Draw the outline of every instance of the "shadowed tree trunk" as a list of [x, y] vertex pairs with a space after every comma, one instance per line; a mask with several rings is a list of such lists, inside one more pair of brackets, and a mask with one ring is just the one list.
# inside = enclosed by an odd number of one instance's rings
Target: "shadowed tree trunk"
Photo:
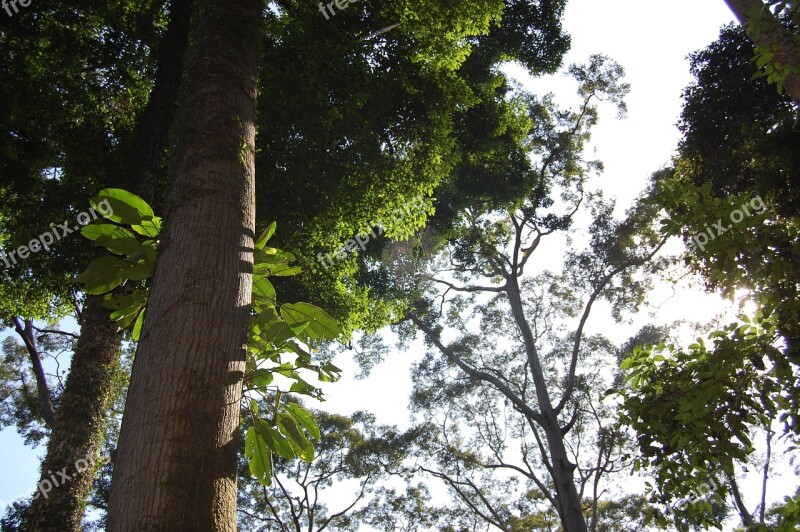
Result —
[[[36, 495], [25, 515], [24, 530], [79, 531], [97, 463], [95, 459], [102, 446], [107, 412], [115, 394], [113, 382], [120, 363], [120, 335], [109, 317], [110, 311], [102, 307], [102, 297], [88, 296], [81, 315], [81, 334], [72, 358], [70, 370], [49, 439], [47, 453], [42, 465], [40, 482], [46, 487], [54, 479], [60, 483], [50, 491], [47, 497]], [[157, 181], [173, 121], [188, 38], [190, 0], [172, 1], [169, 26], [158, 49], [158, 71], [155, 84], [148, 103], [140, 118], [117, 185], [138, 194], [151, 203], [156, 202], [158, 186]], [[59, 471], [66, 473], [71, 479], [58, 475]]]
[[112, 396], [114, 376], [119, 366], [120, 342], [116, 327], [109, 319], [109, 311], [102, 307], [102, 299], [96, 297], [87, 299], [81, 318], [81, 334], [73, 356], [70, 370], [50, 434], [46, 456], [42, 464], [39, 488], [25, 517], [23, 530], [42, 531], [80, 531], [84, 507], [91, 488], [96, 457], [101, 446], [106, 412]]
[[176, 134], [177, 142], [170, 174], [171, 188], [163, 236], [142, 334], [133, 367], [116, 458], [108, 516], [108, 530], [236, 530], [237, 436], [251, 293], [255, 214], [254, 199], [254, 155], [257, 61], [261, 3], [257, 0], [196, 0], [193, 8], [191, 38]]
[[755, 45], [767, 48], [775, 53], [773, 62], [793, 68], [784, 83], [785, 88], [796, 104], [800, 107], [800, 74], [796, 70], [800, 65], [800, 51], [793, 37], [788, 31], [767, 8], [761, 0], [724, 0], [742, 26], [746, 26], [752, 19], [755, 13], [760, 13], [763, 18], [758, 25], [758, 32], [753, 32], [749, 27], [747, 32]]

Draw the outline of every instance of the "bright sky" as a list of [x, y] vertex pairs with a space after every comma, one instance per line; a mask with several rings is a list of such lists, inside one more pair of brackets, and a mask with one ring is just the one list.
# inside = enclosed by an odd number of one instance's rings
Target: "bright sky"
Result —
[[[611, 106], [602, 106], [600, 121], [594, 132], [595, 157], [605, 163], [604, 176], [591, 184], [603, 189], [608, 196], [616, 196], [620, 207], [626, 208], [643, 189], [651, 173], [669, 163], [679, 140], [676, 124], [680, 115], [682, 90], [691, 82], [687, 55], [710, 44], [718, 35], [721, 26], [733, 20], [723, 0], [683, 0], [667, 2], [636, 2], [632, 0], [569, 0], [564, 24], [572, 37], [572, 48], [565, 60], [565, 65], [587, 62], [592, 54], [601, 53], [609, 56], [626, 68], [626, 81], [632, 85], [628, 99], [628, 118], [616, 120], [616, 109]], [[411, 353], [394, 355], [374, 370], [370, 378], [364, 381], [340, 382], [330, 387], [326, 407], [344, 413], [366, 408], [377, 414], [381, 422], [405, 425], [407, 421], [406, 402], [412, 386], [407, 369]], [[562, 106], [574, 102], [576, 86], [569, 77], [558, 75], [547, 79], [529, 80], [528, 88], [539, 93], [554, 92]], [[720, 300], [698, 293], [694, 301], [682, 300], [674, 318], [701, 319], [704, 315], [703, 308]], [[346, 375], [359, 373], [357, 369], [343, 360], [336, 360]], [[700, 310], [695, 317], [687, 315], [686, 308]], [[509, 72], [523, 76], [521, 69], [509, 68]], [[602, 320], [602, 316], [594, 315], [594, 320]]]
[[[717, 37], [719, 28], [733, 19], [723, 0], [673, 0], [666, 2], [623, 0], [569, 0], [565, 24], [572, 37], [572, 48], [564, 63], [587, 62], [590, 55], [600, 53], [610, 56], [627, 70], [626, 81], [632, 85], [628, 101], [628, 118], [616, 121], [614, 109], [602, 107], [600, 123], [594, 132], [595, 157], [605, 163], [604, 176], [593, 184], [602, 188], [608, 196], [615, 196], [621, 208], [627, 207], [641, 190], [650, 174], [669, 162], [679, 139], [679, 134], [675, 126], [681, 110], [680, 93], [691, 80], [686, 57], [690, 52], [703, 48]], [[407, 425], [406, 403], [411, 387], [408, 369], [410, 361], [422, 353], [417, 348], [406, 354], [394, 353], [365, 380], [355, 382], [350, 376], [358, 372], [354, 365], [342, 359], [336, 361], [348, 377], [328, 388], [326, 408], [344, 413], [367, 409], [375, 413], [380, 423]], [[15, 498], [32, 492], [38, 479], [39, 461], [44, 452], [44, 447], [32, 450], [24, 446], [12, 427], [0, 432], [0, 509]], [[663, 317], [667, 319], [684, 318], [705, 321], [709, 307], [720, 304], [718, 299], [700, 294], [683, 294], [664, 305]], [[547, 80], [530, 80], [528, 87], [539, 93], [554, 92], [563, 106], [572, 103], [575, 86], [566, 78], [557, 76]], [[594, 316], [596, 328], [607, 326], [607, 317]], [[7, 335], [0, 332], [0, 340]]]

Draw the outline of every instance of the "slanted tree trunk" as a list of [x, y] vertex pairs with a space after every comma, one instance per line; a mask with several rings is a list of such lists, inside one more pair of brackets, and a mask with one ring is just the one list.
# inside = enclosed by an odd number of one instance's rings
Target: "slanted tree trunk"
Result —
[[47, 453], [41, 467], [41, 478], [39, 488], [26, 514], [23, 529], [34, 531], [79, 531], [87, 498], [90, 493], [97, 455], [101, 447], [107, 409], [112, 396], [114, 376], [119, 367], [120, 343], [116, 327], [109, 319], [109, 311], [103, 308], [101, 298], [88, 298], [81, 316], [81, 334], [72, 359], [70, 371], [57, 409], [48, 444]]
[[148, 309], [133, 368], [117, 452], [108, 515], [108, 531], [171, 530], [236, 530], [237, 437], [251, 293], [255, 212], [254, 189], [254, 153], [257, 62], [261, 4], [258, 0], [195, 0], [192, 27], [173, 164], [170, 170], [171, 189], [161, 248], [153, 280]]
[[33, 322], [29, 319], [23, 321], [16, 316], [13, 321], [15, 330], [22, 339], [28, 352], [36, 382], [42, 416], [48, 428], [52, 429], [55, 422], [55, 413], [52, 401], [51, 392], [48, 385], [41, 358], [35, 339], [33, 332]]
[[[52, 425], [46, 456], [42, 464], [40, 483], [45, 488], [55, 480], [60, 482], [44, 497], [40, 490], [25, 513], [23, 529], [33, 531], [79, 531], [87, 499], [98, 464], [95, 459], [103, 445], [104, 429], [108, 410], [115, 395], [114, 378], [120, 363], [120, 335], [109, 317], [109, 311], [102, 307], [102, 297], [88, 296], [81, 314], [81, 334], [72, 357], [71, 366], [59, 407]], [[188, 39], [190, 0], [174, 0], [171, 4], [170, 22], [158, 49], [158, 70], [154, 87], [147, 105], [140, 118], [117, 185], [138, 194], [151, 203], [156, 202], [158, 186], [157, 181], [172, 125]], [[68, 481], [58, 474], [61, 470], [71, 477]]]
[[[752, 31], [749, 27], [747, 32], [754, 44], [767, 48], [775, 53], [773, 61], [782, 65], [796, 68], [800, 67], [800, 50], [793, 37], [789, 32], [768, 9], [762, 0], [724, 0], [739, 22], [745, 27], [757, 12], [762, 19], [758, 25], [758, 31]], [[795, 69], [788, 76], [784, 84], [786, 90], [796, 104], [800, 107], [800, 74]]]

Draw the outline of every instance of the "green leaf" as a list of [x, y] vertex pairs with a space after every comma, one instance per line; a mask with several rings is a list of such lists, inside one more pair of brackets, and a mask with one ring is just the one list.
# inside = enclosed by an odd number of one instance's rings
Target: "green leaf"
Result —
[[249, 468], [254, 477], [264, 486], [270, 486], [272, 481], [272, 456], [267, 444], [259, 431], [257, 431], [254, 427], [250, 427], [246, 432], [245, 443], [245, 454], [249, 464]]
[[264, 440], [268, 448], [280, 456], [288, 460], [294, 459], [296, 454], [292, 446], [284, 435], [273, 429], [263, 420], [259, 419], [256, 423], [257, 430]]
[[144, 220], [139, 224], [130, 226], [132, 230], [141, 235], [153, 238], [158, 237], [161, 231], [162, 225], [160, 217], [154, 217], [150, 220]]
[[122, 311], [119, 311], [112, 313], [111, 317], [115, 322], [119, 331], [124, 330], [131, 326], [131, 325], [139, 316], [144, 307], [142, 306], [137, 306], [132, 312], [128, 312], [122, 313]]
[[261, 335], [263, 338], [275, 345], [281, 345], [288, 340], [295, 337], [295, 333], [289, 326], [289, 325], [282, 321], [278, 321], [270, 324], [263, 331]]
[[128, 280], [135, 281], [142, 281], [152, 277], [154, 269], [153, 264], [142, 262], [132, 266], [131, 268], [127, 269], [124, 273]]
[[256, 369], [249, 375], [252, 379], [254, 386], [258, 388], [265, 388], [269, 386], [273, 381], [273, 373], [271, 370], [263, 369]]
[[112, 253], [119, 255], [131, 256], [138, 253], [144, 255], [144, 245], [136, 239], [133, 235], [129, 236], [121, 236], [99, 235], [95, 241], [96, 245], [104, 247]]
[[258, 238], [255, 243], [255, 247], [258, 249], [263, 249], [268, 241], [273, 235], [276, 229], [277, 223], [273, 221], [269, 226]]
[[314, 447], [299, 428], [293, 416], [279, 414], [278, 418], [280, 431], [287, 436], [290, 443], [298, 456], [303, 460], [309, 463], [313, 461], [315, 454]]
[[317, 389], [299, 377], [296, 373], [292, 372], [294, 374], [288, 375], [296, 381], [291, 385], [290, 390], [291, 393], [298, 393], [304, 395], [314, 396], [317, 395]]
[[342, 334], [342, 328], [337, 322], [322, 309], [313, 305], [307, 303], [283, 304], [280, 309], [281, 316], [289, 323], [296, 323], [308, 321], [309, 325], [303, 332], [305, 336], [312, 340], [334, 340]]
[[285, 264], [279, 264], [275, 266], [270, 268], [270, 274], [274, 276], [293, 276], [298, 274], [302, 272], [302, 268], [295, 266], [289, 266]]
[[144, 308], [138, 315], [131, 334], [133, 340], [137, 341], [139, 340], [143, 324], [145, 313]]
[[124, 268], [123, 262], [118, 258], [110, 256], [104, 256], [93, 259], [87, 267], [85, 271], [75, 278], [77, 282], [84, 284], [84, 290], [87, 294], [98, 295], [108, 292], [115, 288], [124, 282], [124, 278], [120, 278], [120, 273]]
[[89, 201], [99, 214], [112, 221], [129, 225], [136, 225], [146, 220], [150, 220], [154, 217], [154, 213], [151, 207], [141, 198], [131, 193], [121, 189], [112, 188], [108, 188], [100, 191], [97, 196], [94, 197]]
[[133, 233], [122, 227], [112, 224], [93, 224], [82, 227], [81, 234], [85, 237], [93, 241], [102, 236], [106, 236], [115, 238], [134, 237]]
[[266, 277], [260, 276], [254, 276], [253, 281], [253, 297], [256, 298], [261, 297], [275, 302], [276, 296], [276, 292], [271, 282]]
[[316, 423], [310, 413], [295, 403], [289, 403], [286, 407], [287, 410], [292, 416], [298, 424], [301, 427], [309, 433], [314, 439], [319, 440], [321, 439], [320, 431]]

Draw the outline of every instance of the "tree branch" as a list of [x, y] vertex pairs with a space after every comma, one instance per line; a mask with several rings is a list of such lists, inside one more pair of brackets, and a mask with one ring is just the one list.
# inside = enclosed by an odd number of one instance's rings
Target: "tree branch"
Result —
[[573, 393], [578, 359], [581, 344], [585, 325], [591, 312], [592, 306], [606, 288], [613, 278], [629, 268], [640, 266], [650, 261], [666, 243], [668, 237], [664, 237], [658, 245], [649, 253], [644, 257], [629, 262], [613, 270], [604, 277], [592, 293], [586, 305], [578, 327], [576, 331], [569, 371], [567, 374], [567, 382], [564, 393], [560, 401], [555, 410], [557, 414], [561, 412], [567, 404]]
[[54, 334], [68, 336], [78, 340], [79, 335], [65, 331], [46, 329], [42, 329], [34, 326], [33, 328], [37, 331], [41, 333]]
[[31, 320], [25, 320], [24, 325], [18, 317], [14, 317], [13, 321], [15, 330], [22, 339], [28, 352], [32, 367], [36, 380], [39, 398], [40, 406], [42, 410], [42, 415], [47, 426], [51, 428], [55, 425], [55, 414], [51, 398], [51, 395], [44, 371], [40, 355], [33, 336], [33, 325]]
[[416, 314], [410, 312], [405, 315], [411, 320], [446, 357], [460, 368], [466, 373], [472, 377], [494, 385], [504, 396], [508, 398], [521, 413], [540, 423], [542, 417], [540, 413], [535, 411], [522, 401], [508, 386], [495, 376], [472, 367], [453, 352], [453, 350], [444, 345], [433, 330], [423, 322], [419, 318]]

